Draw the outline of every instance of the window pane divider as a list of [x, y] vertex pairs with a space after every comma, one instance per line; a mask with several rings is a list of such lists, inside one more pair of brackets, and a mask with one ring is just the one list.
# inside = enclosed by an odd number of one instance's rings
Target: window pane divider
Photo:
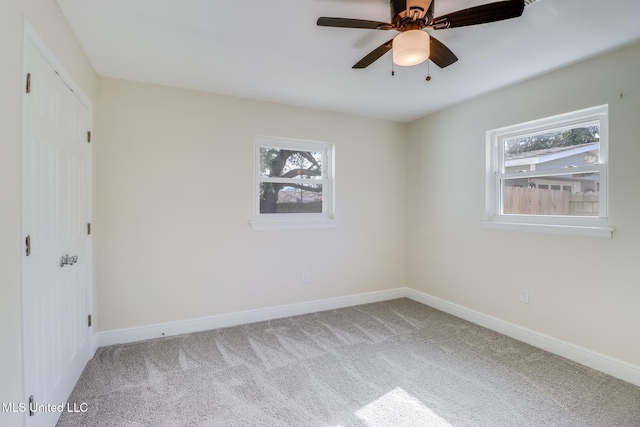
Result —
[[287, 183], [296, 184], [316, 184], [320, 185], [328, 183], [328, 180], [323, 178], [316, 179], [304, 178], [291, 178], [269, 177], [258, 177], [259, 182], [268, 183], [278, 183], [289, 184]]
[[580, 166], [568, 168], [548, 169], [534, 171], [522, 172], [496, 173], [496, 178], [501, 180], [506, 179], [532, 178], [537, 177], [545, 177], [567, 175], [589, 173], [602, 173], [604, 170], [604, 165], [597, 164], [599, 165], [587, 166]]

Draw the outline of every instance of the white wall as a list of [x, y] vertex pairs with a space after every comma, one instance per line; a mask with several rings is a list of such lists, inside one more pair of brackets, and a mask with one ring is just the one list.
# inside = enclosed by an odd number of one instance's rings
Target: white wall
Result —
[[[179, 89], [105, 78], [100, 80], [99, 102], [97, 198], [100, 220], [95, 229], [98, 248], [98, 330], [103, 331], [161, 323], [406, 286], [405, 261], [405, 125], [396, 123]], [[256, 134], [336, 143], [336, 208], [339, 224], [333, 229], [264, 231], [252, 231], [254, 139]], [[311, 283], [301, 284], [301, 270], [309, 270]]]
[[[20, 228], [21, 213], [20, 202], [21, 129], [22, 81], [23, 22], [24, 16], [45, 41], [48, 47], [90, 99], [96, 100], [97, 78], [77, 43], [54, 1], [48, 0], [1, 0], [0, 5], [0, 51], [3, 59], [0, 68], [0, 259], [0, 342], [0, 402], [23, 402], [21, 307], [21, 272], [22, 238]], [[22, 426], [23, 417], [19, 414], [0, 413], [0, 426]]]
[[[408, 183], [408, 251], [409, 285], [418, 290], [463, 306], [636, 365], [640, 365], [640, 308], [640, 282], [637, 271], [640, 254], [640, 119], [640, 45], [635, 45], [478, 98], [409, 124], [407, 157]], [[605, 103], [609, 104], [610, 142], [610, 221], [617, 229], [612, 240], [572, 236], [515, 232], [483, 229], [479, 223], [484, 214], [485, 156], [485, 131], [492, 129]], [[530, 305], [518, 303], [518, 289], [529, 289]]]

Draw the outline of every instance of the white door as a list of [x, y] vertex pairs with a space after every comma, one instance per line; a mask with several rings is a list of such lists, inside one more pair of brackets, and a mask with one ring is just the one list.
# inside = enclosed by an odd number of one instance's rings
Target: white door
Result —
[[25, 75], [30, 75], [29, 89], [25, 88], [23, 99], [23, 236], [25, 240], [23, 259], [23, 319], [26, 399], [33, 395], [32, 414], [26, 415], [28, 426], [55, 426], [60, 414], [53, 406], [64, 404], [90, 357], [90, 329], [88, 323], [90, 300], [91, 253], [89, 232], [91, 176], [90, 172], [91, 146], [88, 142], [89, 111], [66, 85], [41, 54], [31, 40], [25, 40]]

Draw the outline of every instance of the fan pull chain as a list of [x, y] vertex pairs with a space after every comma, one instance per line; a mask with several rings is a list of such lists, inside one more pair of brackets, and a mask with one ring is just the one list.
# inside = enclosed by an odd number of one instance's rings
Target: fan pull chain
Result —
[[392, 60], [392, 67], [391, 76], [394, 76], [395, 74], [394, 66], [393, 57]]
[[432, 80], [431, 79], [430, 72], [430, 61], [431, 60], [427, 59], [427, 75], [425, 80], [428, 81]]

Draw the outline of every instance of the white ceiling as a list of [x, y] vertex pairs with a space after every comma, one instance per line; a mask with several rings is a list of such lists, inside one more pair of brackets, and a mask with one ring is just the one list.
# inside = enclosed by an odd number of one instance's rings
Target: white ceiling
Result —
[[[428, 66], [395, 67], [395, 76], [391, 77], [391, 53], [387, 54], [365, 70], [355, 70], [350, 67], [372, 50], [393, 37], [396, 31], [385, 31], [316, 27], [316, 19], [322, 15], [390, 22], [389, 0], [56, 0], [98, 75], [165, 85], [404, 122], [415, 119], [475, 96], [640, 40], [640, 0], [539, 0], [526, 7], [522, 17], [489, 24], [429, 32], [450, 48], [460, 60], [444, 70], [430, 64], [431, 81], [425, 81]], [[435, 16], [485, 3], [491, 0], [435, 0]]]

